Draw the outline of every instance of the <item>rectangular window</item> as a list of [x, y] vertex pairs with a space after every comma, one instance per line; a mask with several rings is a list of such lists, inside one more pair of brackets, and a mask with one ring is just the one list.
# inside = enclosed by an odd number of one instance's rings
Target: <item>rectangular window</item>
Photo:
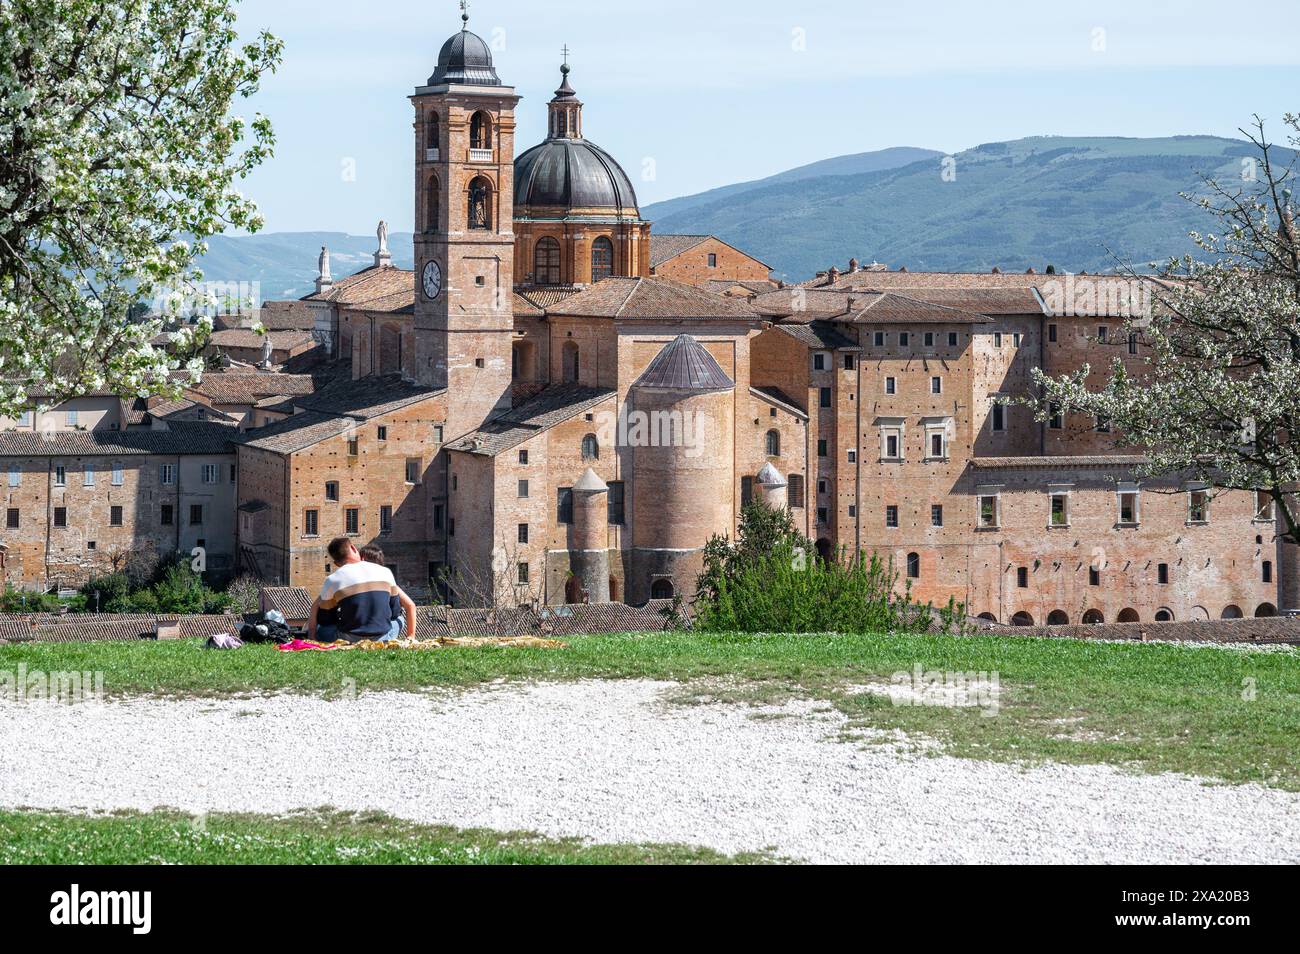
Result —
[[203, 484], [216, 484], [219, 479], [219, 467], [215, 464], [202, 464], [201, 476]]
[[931, 376], [931, 393], [937, 395], [942, 393], [942, 379], [938, 376]]
[[896, 505], [887, 505], [885, 509], [885, 524], [887, 528], [895, 528], [899, 527], [898, 508]]
[[1136, 525], [1139, 521], [1138, 496], [1137, 492], [1122, 492], [1118, 495], [1119, 511], [1119, 523], [1124, 524]]
[[420, 458], [408, 458], [405, 463], [405, 482], [412, 485], [420, 483], [420, 475], [422, 462]]
[[433, 429], [434, 435], [434, 440], [435, 444], [442, 445], [444, 438], [444, 430], [443, 425], [434, 425]]
[[64, 529], [67, 525], [67, 507], [54, 507], [53, 526]]
[[[111, 482], [113, 486], [122, 486], [124, 482], [124, 467], [122, 461], [112, 461]], [[215, 483], [215, 479], [211, 482]]]
[[1001, 403], [994, 403], [991, 410], [991, 429], [995, 432], [1001, 432], [1005, 430], [1005, 406]]
[[520, 479], [517, 483], [517, 496], [520, 498], [529, 498], [529, 481], [526, 479]]
[[1272, 562], [1267, 560], [1266, 560], [1262, 562], [1262, 582], [1267, 583], [1273, 583]]
[[885, 393], [888, 395], [892, 395], [896, 394], [896, 379], [891, 376], [885, 378]]
[[849, 449], [847, 452], [847, 463], [857, 463], [857, 451], [854, 449]]
[[1057, 324], [1049, 324], [1048, 329], [1048, 340], [1053, 343], [1057, 342]]
[[70, 428], [78, 427], [79, 423], [79, 412], [76, 410], [68, 410], [66, 413], [66, 426]]
[[54, 476], [54, 485], [58, 487], [66, 486], [66, 468], [62, 465], [56, 465]]
[[746, 506], [752, 502], [754, 478], [751, 476], [742, 476], [741, 481], [741, 503], [742, 507]]
[[978, 526], [983, 529], [993, 529], [998, 527], [1000, 518], [999, 507], [999, 497], [995, 495], [982, 495], [978, 497], [979, 518]]
[[519, 562], [517, 565], [517, 580], [519, 584], [525, 584], [529, 583], [529, 564], [526, 562]]
[[170, 504], [162, 504], [160, 510], [160, 525], [167, 526], [172, 526], [174, 523], [174, 507]]
[[379, 533], [384, 534], [391, 533], [392, 529], [392, 509], [391, 505], [381, 505], [379, 512]]
[[83, 486], [95, 486], [95, 472], [92, 464], [88, 463], [83, 465]]
[[204, 507], [200, 504], [192, 504], [190, 507], [190, 525], [195, 526], [203, 525], [204, 521]]
[[707, 258], [707, 267], [712, 268], [717, 268], [717, 257], [716, 253], [708, 253]]
[[944, 435], [941, 433], [932, 433], [930, 436], [930, 455], [932, 459], [941, 459], [945, 458]]
[[813, 354], [813, 371], [821, 371], [825, 370], [825, 354], [820, 352]]
[[799, 474], [790, 474], [787, 478], [787, 506], [792, 509], [805, 507], [804, 476]]
[[345, 533], [351, 535], [359, 534], [359, 508], [345, 508]]
[[304, 513], [304, 535], [310, 537], [314, 537], [319, 535], [319, 511], [316, 509], [307, 509]]
[[885, 343], [885, 333], [880, 331], [874, 332], [873, 341], [875, 347], [884, 347]]
[[21, 484], [21, 472], [17, 467], [11, 466], [8, 471], [8, 487], [19, 487]]
[[931, 505], [931, 523], [933, 527], [943, 527], [943, 505]]
[[817, 482], [817, 494], [824, 494], [828, 492], [828, 482], [824, 479], [819, 479]]
[[1203, 523], [1208, 522], [1208, 512], [1209, 496], [1207, 491], [1203, 490], [1189, 491], [1188, 510], [1188, 522], [1195, 523]]
[[6, 518], [6, 527], [9, 529], [18, 529], [20, 525], [20, 512], [18, 508], [8, 508]]
[[924, 343], [925, 347], [930, 348], [934, 346], [935, 340], [934, 332], [926, 332], [924, 335]]
[[608, 481], [608, 524], [620, 526], [625, 523], [625, 485], [623, 481]]
[[1167, 563], [1160, 563], [1157, 568], [1158, 572], [1158, 584], [1169, 584], [1169, 567]]
[[1002, 348], [1002, 333], [999, 332], [994, 334], [994, 348]]
[[1063, 423], [1062, 413], [1058, 404], [1053, 403], [1049, 405], [1049, 416], [1048, 425], [1050, 429], [1057, 430], [1062, 429]]
[[910, 334], [907, 332], [899, 332], [899, 343], [900, 347], [908, 347], [910, 343]]
[[175, 480], [175, 467], [171, 464], [162, 464], [160, 467], [160, 483], [163, 485], [172, 485]]
[[1104, 325], [1097, 328], [1097, 339], [1099, 343], [1107, 343], [1107, 329]]
[[1256, 491], [1255, 510], [1254, 520], [1269, 521], [1274, 520], [1274, 499], [1268, 491]]
[[325, 497], [326, 501], [337, 502], [339, 499], [339, 485], [337, 481], [327, 481], [325, 484]]
[[97, 550], [97, 543], [93, 540], [89, 540], [86, 544], [87, 550], [92, 551]]
[[1100, 586], [1101, 582], [1100, 569], [1093, 567], [1089, 569], [1089, 586]]
[[119, 527], [123, 525], [123, 507], [119, 505], [112, 505], [110, 508], [110, 526]]
[[237, 475], [236, 464], [232, 463], [229, 467], [230, 482], [232, 485], [236, 483]]
[[820, 507], [817, 510], [817, 521], [818, 525], [827, 525], [829, 522], [829, 513], [828, 508]]
[[828, 442], [824, 439], [818, 439], [817, 444], [817, 457], [826, 457], [828, 453]]
[[573, 524], [573, 503], [571, 487], [562, 487], [557, 489], [557, 523], [565, 525]]
[[19, 426], [24, 427], [30, 427], [32, 424], [32, 411], [23, 411], [19, 420]]
[[951, 347], [956, 347], [959, 342], [958, 333], [954, 332], [950, 332], [948, 335], [948, 345]]
[[521, 523], [517, 525], [517, 541], [521, 544], [527, 544], [529, 541], [529, 525], [526, 523]]
[[898, 459], [900, 455], [899, 452], [899, 437], [895, 434], [888, 434], [885, 439], [885, 459]]
[[830, 408], [832, 405], [832, 392], [830, 387], [823, 387], [819, 389], [819, 406], [823, 408]]
[[355, 436], [347, 438], [347, 455], [351, 457], [355, 457], [359, 455], [359, 439]]
[[441, 504], [435, 504], [433, 512], [433, 522], [434, 528], [439, 530], [443, 528], [444, 512], [444, 506]]
[[1110, 433], [1110, 426], [1109, 419], [1103, 415], [1098, 415], [1095, 419], [1095, 430], [1099, 433]]
[[1029, 580], [1028, 567], [1017, 567], [1017, 588], [1027, 588], [1029, 584]]
[[388, 436], [387, 431], [387, 427], [383, 425], [379, 425], [377, 428], [377, 440], [381, 442], [386, 442]]
[[1050, 499], [1050, 527], [1067, 527], [1069, 523], [1069, 495], [1065, 493], [1052, 493]]
[[455, 521], [454, 517], [448, 517], [447, 521], [448, 531], [448, 537], [455, 537]]
[[1136, 333], [1131, 333], [1128, 337], [1128, 353], [1135, 356], [1138, 352], [1138, 338]]
[[854, 370], [855, 366], [855, 356], [849, 352], [843, 355], [843, 366], [844, 370]]
[[529, 462], [529, 453], [527, 449], [521, 449], [518, 453], [518, 463], [521, 465], [527, 465]]
[[1013, 347], [1018, 348], [1021, 346], [1022, 340], [1022, 334], [1018, 332], [1013, 334]]
[[848, 515], [850, 517], [856, 517], [857, 513], [857, 509], [856, 505], [850, 504], [847, 509]]

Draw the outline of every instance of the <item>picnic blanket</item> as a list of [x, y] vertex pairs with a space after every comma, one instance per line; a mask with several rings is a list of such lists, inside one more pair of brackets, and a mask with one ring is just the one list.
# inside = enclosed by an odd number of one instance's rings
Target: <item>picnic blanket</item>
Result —
[[363, 640], [353, 643], [342, 641], [327, 644], [300, 639], [295, 639], [277, 646], [277, 650], [283, 652], [318, 651], [334, 651], [429, 650], [456, 647], [478, 647], [489, 646], [557, 649], [566, 648], [568, 644], [557, 640], [524, 635], [519, 636], [485, 637], [448, 637], [426, 640], [393, 640], [379, 641]]

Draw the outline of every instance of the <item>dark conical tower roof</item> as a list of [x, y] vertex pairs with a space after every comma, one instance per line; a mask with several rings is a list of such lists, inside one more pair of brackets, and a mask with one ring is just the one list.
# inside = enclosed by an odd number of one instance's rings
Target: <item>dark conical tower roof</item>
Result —
[[712, 355], [692, 336], [683, 333], [664, 347], [634, 384], [633, 388], [647, 388], [688, 391], [719, 391], [734, 389], [734, 383], [726, 374]]

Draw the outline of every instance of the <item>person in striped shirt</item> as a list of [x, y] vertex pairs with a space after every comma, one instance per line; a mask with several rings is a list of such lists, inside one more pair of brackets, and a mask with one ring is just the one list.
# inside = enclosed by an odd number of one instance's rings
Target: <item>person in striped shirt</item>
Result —
[[[396, 596], [407, 622], [406, 638], [415, 638], [415, 606], [408, 596], [398, 587], [391, 571], [381, 564], [364, 561], [352, 541], [345, 536], [331, 540], [328, 551], [337, 568], [325, 581], [308, 618], [307, 639], [330, 641], [337, 638], [351, 642], [385, 639], [389, 634], [394, 620], [391, 599]], [[337, 612], [336, 632], [331, 633], [326, 625], [318, 626], [317, 613], [321, 610]]]

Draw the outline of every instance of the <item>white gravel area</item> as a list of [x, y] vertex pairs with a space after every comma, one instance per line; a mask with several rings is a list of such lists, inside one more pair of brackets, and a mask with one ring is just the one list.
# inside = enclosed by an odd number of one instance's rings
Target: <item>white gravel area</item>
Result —
[[503, 685], [434, 695], [388, 692], [332, 701], [296, 694], [216, 701], [139, 699], [83, 705], [0, 702], [0, 806], [96, 810], [171, 806], [190, 811], [280, 812], [300, 808], [376, 809], [422, 822], [582, 836], [601, 842], [680, 842], [732, 852], [757, 848], [813, 862], [954, 862], [1233, 863], [1300, 862], [1300, 795], [1253, 786], [1208, 785], [1192, 777], [1130, 774], [1104, 767], [1048, 765], [1029, 768], [942, 756], [908, 744], [863, 746], [836, 740], [844, 718], [820, 703], [804, 702], [765, 708], [728, 704], [677, 705], [666, 700], [682, 686], [659, 681], [591, 681]]

